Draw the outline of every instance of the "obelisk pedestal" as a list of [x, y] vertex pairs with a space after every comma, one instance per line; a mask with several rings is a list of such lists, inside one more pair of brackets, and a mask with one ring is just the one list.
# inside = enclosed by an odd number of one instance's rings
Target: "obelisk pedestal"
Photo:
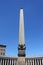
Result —
[[18, 57], [18, 65], [26, 65], [25, 61], [25, 57]]

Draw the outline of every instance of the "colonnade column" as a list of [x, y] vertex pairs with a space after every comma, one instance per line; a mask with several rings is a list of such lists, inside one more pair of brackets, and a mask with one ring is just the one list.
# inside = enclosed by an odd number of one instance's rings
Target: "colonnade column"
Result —
[[2, 58], [1, 60], [1, 65], [2, 65]]
[[40, 65], [42, 65], [42, 59], [40, 59]]
[[35, 65], [36, 65], [36, 58], [35, 60]]
[[32, 65], [32, 60], [31, 59], [29, 63], [31, 64], [29, 65]]
[[31, 60], [29, 58], [28, 62], [28, 65], [30, 65]]
[[34, 65], [34, 58], [33, 60], [33, 65]]
[[36, 64], [39, 65], [39, 62], [37, 58], [36, 60]]
[[16, 61], [16, 65], [17, 65], [17, 59]]
[[5, 61], [5, 65], [6, 65], [6, 59]]
[[12, 65], [13, 65], [13, 58], [12, 60]]
[[25, 60], [26, 64], [27, 65], [27, 60]]
[[9, 60], [7, 60], [7, 65], [9, 65]]
[[15, 61], [13, 61], [14, 65], [15, 65]]
[[3, 65], [4, 65], [4, 58], [3, 60]]

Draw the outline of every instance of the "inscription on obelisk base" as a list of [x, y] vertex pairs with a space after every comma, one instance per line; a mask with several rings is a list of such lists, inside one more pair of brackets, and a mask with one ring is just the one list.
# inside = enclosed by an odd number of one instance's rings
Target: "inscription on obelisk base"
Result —
[[18, 57], [18, 65], [26, 65], [25, 62], [25, 57]]

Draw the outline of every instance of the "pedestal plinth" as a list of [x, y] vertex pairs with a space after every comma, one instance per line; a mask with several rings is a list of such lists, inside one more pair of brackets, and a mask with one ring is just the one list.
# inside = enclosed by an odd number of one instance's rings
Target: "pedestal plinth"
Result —
[[18, 57], [18, 65], [26, 65], [25, 62], [25, 57]]

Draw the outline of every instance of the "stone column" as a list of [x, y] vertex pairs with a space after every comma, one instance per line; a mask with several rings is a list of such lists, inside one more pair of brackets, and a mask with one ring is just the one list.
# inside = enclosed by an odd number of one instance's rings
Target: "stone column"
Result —
[[13, 58], [12, 60], [12, 65], [13, 65]]
[[1, 60], [1, 65], [2, 65], [2, 58]]
[[15, 65], [17, 65], [17, 60], [15, 60]]
[[34, 58], [33, 60], [33, 65], [34, 65]]
[[14, 65], [14, 59], [13, 61], [13, 65]]
[[11, 58], [10, 62], [11, 60], [10, 65], [12, 65], [12, 59]]
[[27, 60], [27, 65], [28, 65], [28, 61], [30, 60]]
[[7, 60], [7, 65], [9, 65], [9, 60]]
[[35, 65], [35, 58], [34, 60], [34, 65]]
[[6, 65], [6, 59], [5, 61], [5, 65]]
[[10, 65], [10, 59], [8, 59], [8, 65]]
[[36, 59], [36, 65], [38, 65], [38, 59]]
[[33, 65], [33, 58], [32, 60], [32, 64], [30, 65]]
[[37, 58], [37, 64], [39, 65], [39, 62]]
[[18, 65], [18, 59], [17, 61], [17, 65]]
[[32, 65], [32, 60], [31, 59], [29, 63], [31, 64], [29, 65]]
[[40, 59], [40, 65], [42, 65], [42, 59]]
[[27, 65], [27, 59], [26, 61], [26, 65]]
[[14, 65], [14, 58], [13, 60], [13, 65]]
[[36, 65], [36, 58], [35, 60], [35, 65]]
[[31, 61], [32, 60], [28, 60], [28, 65], [30, 65]]
[[14, 64], [15, 65], [15, 59], [13, 62]]
[[29, 60], [27, 58], [26, 63], [26, 65], [28, 65], [29, 61], [28, 63]]
[[40, 61], [38, 59], [38, 65], [40, 65]]
[[4, 65], [4, 58], [3, 60], [3, 65]]
[[3, 65], [3, 58], [2, 60], [2, 65]]
[[11, 58], [10, 60], [10, 65], [11, 65]]
[[42, 58], [41, 60], [41, 65], [42, 65]]
[[25, 59], [25, 64], [27, 65], [27, 59]]

